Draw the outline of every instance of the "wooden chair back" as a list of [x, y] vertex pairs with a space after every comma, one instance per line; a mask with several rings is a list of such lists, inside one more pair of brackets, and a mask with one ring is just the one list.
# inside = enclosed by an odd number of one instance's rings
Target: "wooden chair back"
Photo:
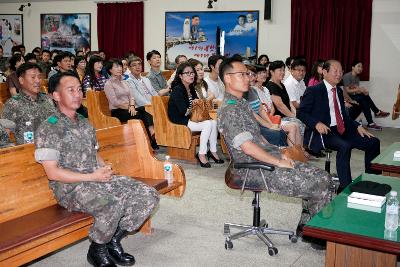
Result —
[[121, 122], [116, 118], [112, 117], [110, 112], [107, 98], [104, 91], [100, 91], [88, 90], [86, 94], [86, 102], [88, 113], [89, 120], [96, 129], [108, 128], [109, 127], [121, 125]]
[[[167, 81], [168, 81], [174, 71], [175, 70], [165, 70], [161, 72], [163, 73], [162, 74]], [[148, 74], [148, 72], [142, 72], [141, 75], [142, 77], [146, 77]]]
[[6, 82], [2, 82], [1, 84], [0, 82], [0, 103], [4, 104], [11, 96], [11, 95], [8, 88], [8, 84]]
[[152, 107], [154, 115], [153, 116], [154, 127], [157, 143], [162, 146], [189, 149], [192, 141], [192, 133], [190, 129], [186, 126], [172, 123], [169, 119], [168, 114], [168, 106], [169, 96], [152, 96]]
[[0, 167], [1, 171], [0, 180], [0, 223], [14, 219], [56, 204], [56, 201], [51, 190], [48, 185], [48, 180], [46, 175], [42, 166], [35, 161], [34, 154], [35, 149], [33, 144], [27, 144], [8, 148], [0, 149]]
[[48, 92], [48, 79], [41, 79], [40, 87], [41, 91], [42, 92], [47, 94]]

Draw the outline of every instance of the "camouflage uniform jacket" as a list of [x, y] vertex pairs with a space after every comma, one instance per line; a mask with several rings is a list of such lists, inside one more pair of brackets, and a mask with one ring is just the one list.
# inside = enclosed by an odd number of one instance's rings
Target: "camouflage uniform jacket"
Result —
[[230, 146], [233, 157], [236, 162], [253, 162], [254, 160], [252, 157], [245, 154], [240, 147], [245, 142], [250, 140], [261, 147], [269, 153], [279, 158], [280, 158], [280, 152], [278, 147], [270, 144], [261, 136], [259, 125], [253, 115], [248, 102], [243, 98], [239, 99], [229, 93], [225, 93], [223, 102], [218, 112], [218, 117], [217, 119], [219, 132], [223, 135], [228, 145]]
[[36, 101], [22, 91], [16, 95], [11, 98], [5, 103], [2, 115], [2, 118], [7, 119], [13, 121], [16, 125], [15, 132], [15, 136], [17, 144], [24, 144], [24, 133], [27, 129], [26, 122], [31, 121], [34, 132], [36, 130], [40, 123], [54, 113], [56, 109], [52, 100], [49, 96], [43, 93], [38, 93]]
[[[85, 173], [92, 173], [98, 167], [97, 156], [97, 143], [95, 134], [95, 130], [85, 117], [77, 113], [77, 121], [75, 122], [62, 113], [57, 110], [54, 114], [40, 124], [35, 134], [35, 147], [36, 145], [35, 157], [37, 161], [57, 161], [60, 168], [67, 169], [74, 172]], [[66, 183], [50, 180], [49, 183], [57, 199], [61, 202], [64, 197], [76, 187], [80, 183]]]

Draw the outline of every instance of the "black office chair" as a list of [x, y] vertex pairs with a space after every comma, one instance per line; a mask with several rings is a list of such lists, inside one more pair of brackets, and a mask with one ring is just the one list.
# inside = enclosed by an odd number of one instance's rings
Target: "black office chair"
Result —
[[[233, 189], [246, 190], [254, 191], [254, 200], [251, 202], [254, 208], [253, 217], [253, 225], [247, 225], [232, 223], [224, 223], [224, 235], [226, 236], [225, 243], [225, 249], [232, 249], [233, 245], [232, 240], [251, 235], [257, 235], [267, 246], [269, 255], [273, 256], [277, 254], [278, 250], [266, 234], [271, 234], [288, 235], [291, 242], [296, 244], [297, 240], [297, 237], [293, 231], [283, 230], [268, 228], [268, 225], [264, 219], [260, 221], [260, 210], [259, 201], [260, 193], [265, 190], [269, 191], [265, 176], [262, 171], [263, 170], [273, 171], [275, 167], [261, 162], [243, 163], [235, 163], [231, 152], [229, 146], [226, 146], [231, 159], [231, 161], [225, 174], [225, 182], [227, 186]], [[249, 170], [260, 170], [260, 174], [264, 182], [264, 187], [253, 187], [247, 184], [247, 178]], [[243, 180], [232, 173], [231, 169], [247, 169], [246, 174]], [[241, 229], [243, 230], [234, 234], [230, 233], [230, 227]]]

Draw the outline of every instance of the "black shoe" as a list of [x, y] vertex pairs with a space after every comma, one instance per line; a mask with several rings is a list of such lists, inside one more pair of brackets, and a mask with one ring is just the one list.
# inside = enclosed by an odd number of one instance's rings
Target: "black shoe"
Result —
[[115, 263], [114, 263], [109, 254], [108, 251], [106, 244], [100, 244], [93, 242], [92, 242], [89, 248], [89, 250], [87, 254], [87, 259], [90, 264], [96, 267], [116, 267]]
[[326, 154], [321, 151], [319, 152], [314, 152], [313, 150], [306, 148], [305, 147], [305, 151], [311, 155], [317, 158], [322, 158], [326, 156]]
[[158, 150], [159, 148], [159, 147], [156, 141], [154, 140], [156, 139], [152, 139], [150, 140], [151, 146], [153, 149], [154, 150]]
[[310, 243], [311, 243], [311, 247], [316, 250], [326, 250], [326, 242], [327, 244], [326, 240], [321, 239], [317, 238], [313, 238]]
[[215, 163], [219, 164], [223, 164], [224, 162], [225, 161], [221, 159], [217, 159], [209, 150], [207, 153], [207, 157], [209, 161], [210, 158], [213, 159]]
[[108, 251], [108, 252], [110, 256], [114, 262], [120, 265], [127, 266], [131, 266], [135, 264], [135, 260], [134, 256], [124, 252], [120, 242], [124, 236], [125, 237], [128, 233], [128, 232], [123, 230], [118, 227], [115, 233], [110, 242], [106, 244]]
[[200, 161], [198, 153], [196, 154], [196, 158], [199, 162], [201, 167], [206, 168], [211, 168], [211, 166], [209, 162], [205, 163], [203, 163]]

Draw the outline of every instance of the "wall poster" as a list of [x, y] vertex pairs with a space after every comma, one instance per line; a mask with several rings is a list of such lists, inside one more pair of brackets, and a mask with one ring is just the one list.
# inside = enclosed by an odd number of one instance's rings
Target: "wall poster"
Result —
[[66, 51], [73, 53], [77, 50], [84, 49], [89, 49], [91, 45], [91, 17], [90, 13], [84, 13], [80, 14], [41, 14], [41, 45], [42, 49], [54, 50], [54, 49]]
[[257, 56], [259, 11], [205, 11], [201, 12], [165, 12], [165, 69], [171, 69], [175, 68], [175, 64], [174, 60], [177, 55], [183, 54], [190, 58], [195, 58], [202, 62], [206, 68], [208, 57], [218, 53], [227, 56], [231, 56], [235, 54], [239, 54], [251, 62], [255, 62]]
[[3, 47], [4, 57], [11, 57], [11, 49], [13, 46], [23, 44], [23, 18], [22, 14], [0, 14], [0, 45]]

